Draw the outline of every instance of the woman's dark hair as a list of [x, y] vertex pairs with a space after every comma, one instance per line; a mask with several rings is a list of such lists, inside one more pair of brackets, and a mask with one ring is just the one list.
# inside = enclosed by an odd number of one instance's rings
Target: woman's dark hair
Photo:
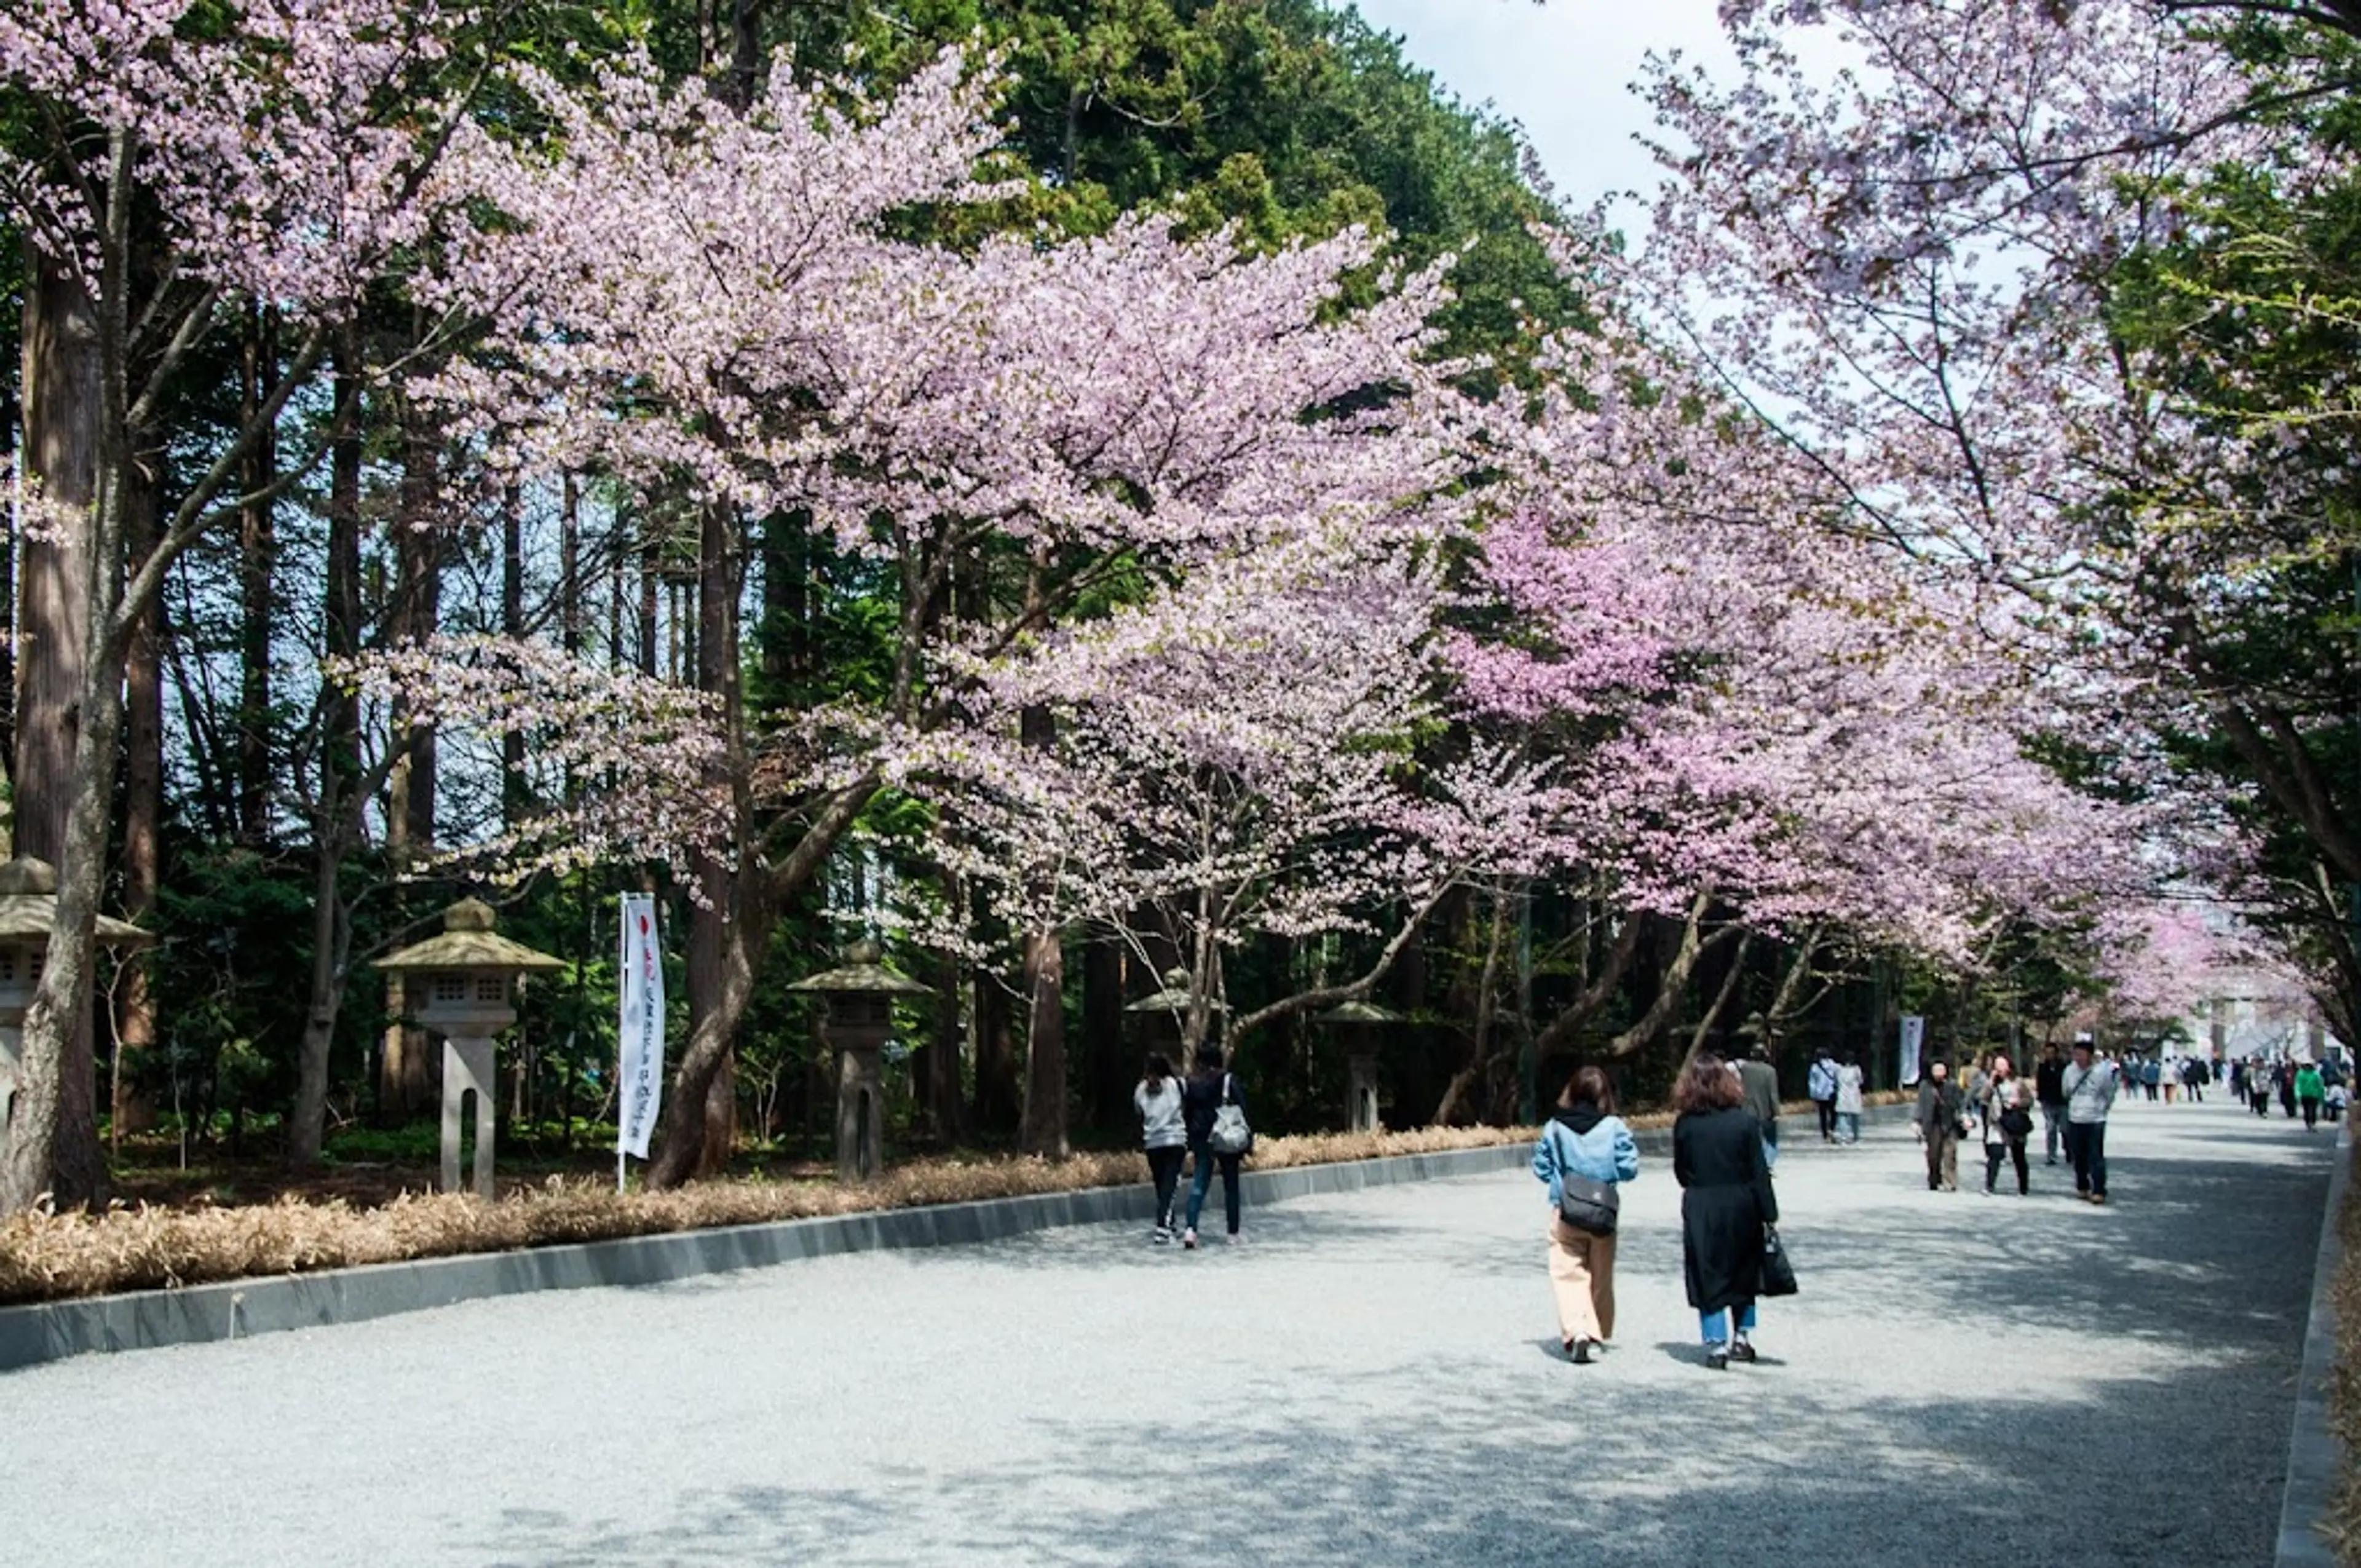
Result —
[[1743, 1100], [1743, 1088], [1738, 1077], [1720, 1058], [1709, 1053], [1698, 1056], [1682, 1074], [1674, 1091], [1675, 1110], [1683, 1114], [1738, 1106]]
[[1614, 1097], [1611, 1083], [1604, 1070], [1596, 1066], [1585, 1066], [1576, 1070], [1569, 1079], [1558, 1100], [1559, 1107], [1569, 1109], [1577, 1104], [1587, 1102], [1607, 1114], [1614, 1112]]
[[1160, 1088], [1163, 1081], [1173, 1074], [1170, 1058], [1163, 1052], [1155, 1052], [1148, 1057], [1146, 1064], [1146, 1077], [1148, 1081]]
[[1220, 1047], [1209, 1041], [1197, 1046], [1194, 1055], [1195, 1065], [1199, 1069], [1208, 1071], [1218, 1069], [1222, 1067], [1222, 1052]]

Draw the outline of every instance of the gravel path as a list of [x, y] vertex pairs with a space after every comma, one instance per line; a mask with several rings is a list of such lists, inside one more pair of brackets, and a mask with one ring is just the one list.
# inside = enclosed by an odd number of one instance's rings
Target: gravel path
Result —
[[1676, 1193], [1660, 1160], [1626, 1194], [1619, 1343], [1602, 1365], [1571, 1367], [1556, 1347], [1543, 1264], [1539, 1189], [1521, 1173], [1395, 1188], [1249, 1212], [1249, 1245], [1188, 1255], [1114, 1226], [1049, 1233], [987, 1247], [842, 1256], [668, 1287], [538, 1295], [263, 1340], [81, 1359], [0, 1376], [0, 1540], [12, 1564], [381, 1564], [1425, 1563], [2262, 1564], [2269, 1562], [2330, 1139], [2234, 1109], [2135, 1105], [2116, 1116], [2112, 1209], [2074, 1203], [2064, 1170], [2036, 1166], [2032, 1198], [1929, 1193], [1905, 1128], [1878, 1129], [1859, 1150], [1795, 1149], [1779, 1180], [1805, 1295], [1765, 1307], [1762, 1367], [1704, 1370], [1679, 1285]]

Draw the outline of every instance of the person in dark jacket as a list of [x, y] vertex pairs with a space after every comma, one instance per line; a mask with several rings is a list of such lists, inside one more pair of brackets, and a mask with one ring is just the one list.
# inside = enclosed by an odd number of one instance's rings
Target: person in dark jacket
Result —
[[1708, 1367], [1723, 1370], [1732, 1359], [1751, 1363], [1757, 1358], [1750, 1335], [1754, 1328], [1765, 1231], [1779, 1217], [1758, 1123], [1742, 1106], [1742, 1088], [1737, 1077], [1719, 1058], [1702, 1054], [1684, 1071], [1675, 1093], [1674, 1172], [1682, 1192], [1685, 1285], [1689, 1303], [1698, 1313]]
[[2062, 1053], [2054, 1040], [2044, 1045], [2036, 1071], [2036, 1097], [2043, 1121], [2047, 1165], [2053, 1166], [2059, 1164], [2059, 1148], [2066, 1109], [2066, 1098], [2062, 1084], [2065, 1063]]
[[1210, 1147], [1210, 1139], [1217, 1111], [1225, 1102], [1245, 1110], [1246, 1100], [1234, 1073], [1223, 1069], [1221, 1047], [1208, 1042], [1198, 1047], [1194, 1058], [1195, 1069], [1183, 1086], [1182, 1102], [1188, 1146], [1192, 1158], [1192, 1178], [1182, 1239], [1184, 1248], [1194, 1249], [1198, 1245], [1198, 1221], [1211, 1185], [1213, 1170], [1217, 1163], [1223, 1178], [1227, 1242], [1234, 1245], [1240, 1240], [1241, 1203], [1239, 1166], [1244, 1153], [1218, 1153]]
[[1957, 1191], [1957, 1152], [1959, 1140], [1966, 1124], [1966, 1102], [1958, 1085], [1949, 1077], [1948, 1062], [1939, 1058], [1931, 1063], [1921, 1084], [1913, 1126], [1925, 1147], [1929, 1190]]

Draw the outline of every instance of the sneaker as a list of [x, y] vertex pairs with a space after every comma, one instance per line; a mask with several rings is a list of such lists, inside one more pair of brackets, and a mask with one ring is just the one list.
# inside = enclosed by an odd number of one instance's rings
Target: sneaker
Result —
[[1747, 1339], [1741, 1337], [1734, 1340], [1729, 1347], [1728, 1359], [1746, 1364], [1755, 1364], [1759, 1359], [1755, 1349]]
[[1171, 1233], [1169, 1227], [1159, 1225], [1152, 1231], [1151, 1239], [1153, 1244], [1159, 1246], [1169, 1245], [1171, 1239]]
[[2104, 1193], [2099, 1192], [2093, 1192], [2089, 1195], [2089, 1201], [2094, 1206], [2104, 1206], [2108, 1201]]
[[1194, 1250], [1198, 1245], [1198, 1234], [1192, 1227], [1182, 1231], [1181, 1240], [1184, 1249]]
[[1225, 1244], [1234, 1246], [1242, 1245], [1243, 1241], [1242, 1234], [1235, 1232], [1226, 1234]]
[[1584, 1338], [1574, 1341], [1571, 1350], [1571, 1359], [1575, 1365], [1589, 1365], [1592, 1358], [1591, 1354], [1592, 1341]]
[[1730, 1358], [1728, 1346], [1720, 1343], [1708, 1344], [1704, 1364], [1708, 1370], [1726, 1370]]

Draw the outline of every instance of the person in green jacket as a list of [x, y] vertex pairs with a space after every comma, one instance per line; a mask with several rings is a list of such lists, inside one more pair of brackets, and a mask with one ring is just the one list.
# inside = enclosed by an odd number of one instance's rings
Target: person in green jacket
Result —
[[2325, 1091], [2323, 1077], [2316, 1063], [2306, 1061], [2299, 1066], [2295, 1074], [2294, 1091], [2307, 1132], [2316, 1128]]

